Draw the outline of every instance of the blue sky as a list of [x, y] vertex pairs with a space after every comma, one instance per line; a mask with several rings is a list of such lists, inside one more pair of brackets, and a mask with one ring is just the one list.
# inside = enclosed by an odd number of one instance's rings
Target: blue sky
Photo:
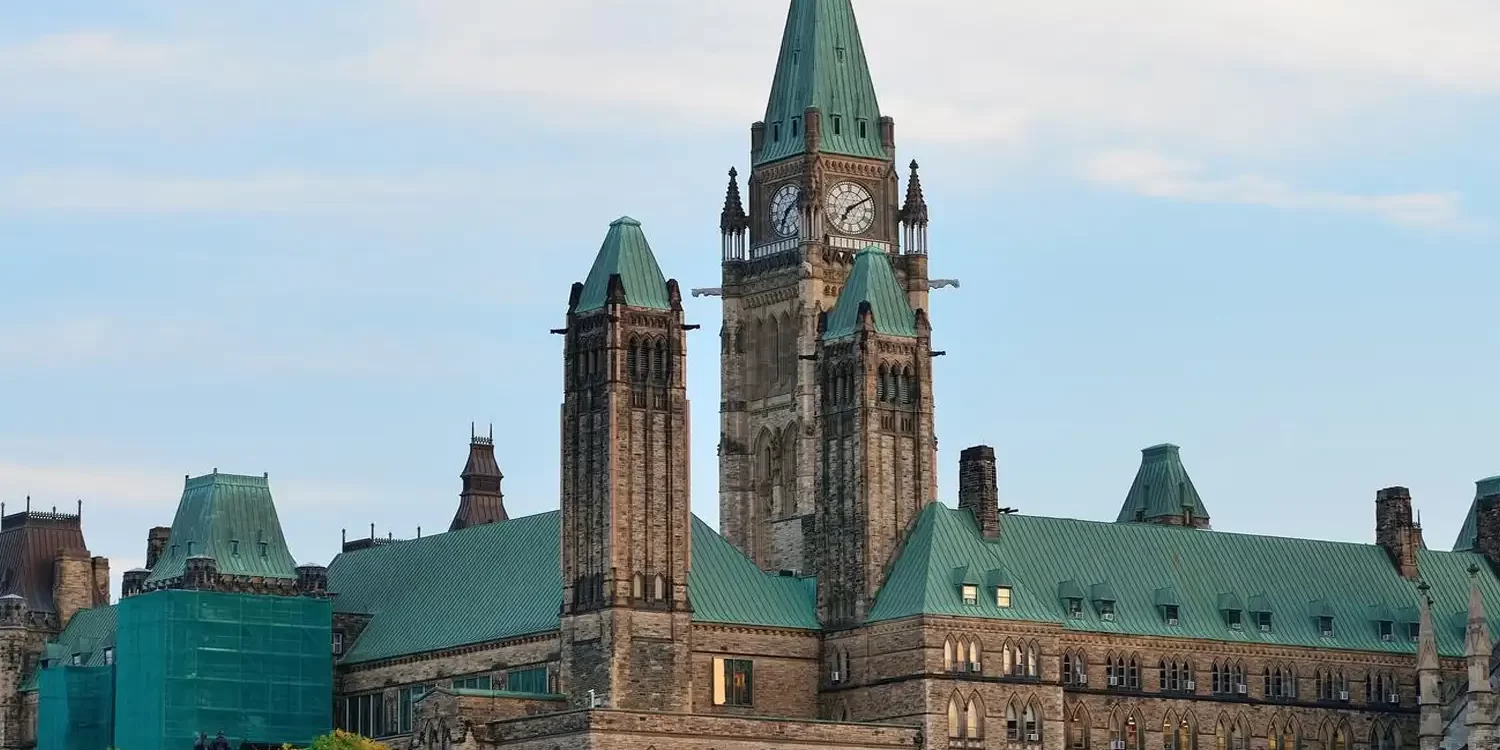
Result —
[[[83, 497], [88, 542], [120, 571], [141, 563], [147, 527], [170, 522], [184, 474], [268, 472], [296, 556], [327, 562], [341, 532], [407, 535], [447, 528], [472, 421], [493, 422], [512, 515], [556, 508], [560, 341], [552, 335], [612, 218], [640, 218], [666, 272], [687, 287], [719, 285], [717, 218], [728, 166], [746, 168], [749, 124], [762, 115], [786, 5], [687, 0], [615, 4], [460, 0], [331, 2], [280, 13], [249, 3], [0, 3], [0, 499], [66, 507]], [[1500, 218], [1498, 6], [1486, 0], [1321, 0], [1071, 2], [931, 0], [918, 15], [898, 0], [857, 0], [883, 110], [896, 118], [900, 159], [919, 158], [932, 214], [932, 274], [963, 282], [933, 295], [942, 492], [953, 498], [958, 450], [982, 442], [998, 448], [1002, 501], [1034, 514], [1113, 518], [1147, 444], [1177, 442], [1218, 529], [1371, 541], [1374, 491], [1394, 483], [1411, 486], [1431, 546], [1450, 546], [1477, 479], [1500, 472], [1496, 280]], [[717, 305], [690, 299], [690, 393], [694, 406], [694, 511], [716, 522]]]

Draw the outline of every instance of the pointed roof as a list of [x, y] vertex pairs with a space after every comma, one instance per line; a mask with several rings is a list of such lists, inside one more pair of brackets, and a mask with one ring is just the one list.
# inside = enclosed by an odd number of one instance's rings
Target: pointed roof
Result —
[[1430, 588], [1425, 582], [1418, 586], [1421, 599], [1418, 629], [1417, 669], [1422, 670], [1437, 670], [1440, 666], [1436, 638], [1431, 611], [1432, 600], [1428, 593]]
[[[821, 147], [822, 152], [873, 158], [887, 158], [879, 133], [880, 112], [851, 0], [791, 0], [780, 52], [764, 120], [769, 131], [755, 163], [760, 164], [803, 153], [805, 140], [800, 129], [793, 133], [792, 120], [801, 118], [808, 107], [817, 107], [822, 114]], [[839, 128], [833, 125], [834, 116], [841, 118]]]
[[54, 597], [55, 575], [54, 560], [61, 551], [83, 550], [87, 547], [81, 525], [81, 515], [31, 510], [29, 499], [25, 510], [4, 516], [0, 523], [0, 595], [17, 595], [23, 597], [31, 610], [49, 613], [57, 612]]
[[463, 482], [459, 505], [449, 530], [453, 530], [509, 519], [504, 506], [501, 485], [504, 477], [495, 458], [492, 437], [472, 435], [468, 459], [460, 476]]
[[1454, 551], [1467, 551], [1475, 549], [1477, 542], [1477, 521], [1478, 501], [1483, 498], [1495, 495], [1500, 495], [1500, 475], [1477, 480], [1475, 496], [1467, 513], [1462, 527], [1453, 547]]
[[1142, 449], [1142, 461], [1116, 522], [1149, 521], [1166, 517], [1181, 517], [1185, 508], [1190, 508], [1195, 519], [1208, 519], [1209, 515], [1181, 460], [1179, 445], [1162, 444]]
[[671, 308], [667, 283], [638, 221], [626, 216], [612, 222], [584, 284], [576, 309], [580, 313], [603, 308], [608, 301], [610, 278], [619, 274], [624, 287], [625, 303], [631, 306], [666, 310]]
[[290, 579], [296, 579], [296, 564], [287, 546], [270, 491], [267, 477], [223, 474], [216, 472], [187, 480], [173, 523], [167, 547], [148, 578], [147, 583], [163, 582], [182, 577], [188, 558], [205, 556], [215, 559], [219, 574]]
[[924, 227], [929, 224], [929, 213], [921, 185], [918, 171], [919, 165], [914, 159], [910, 164], [910, 172], [905, 201], [900, 211], [900, 219], [905, 225]]
[[869, 303], [876, 331], [881, 334], [909, 337], [916, 337], [916, 318], [905, 292], [896, 278], [887, 253], [875, 246], [869, 246], [857, 253], [853, 267], [834, 307], [828, 314], [824, 338], [830, 340], [851, 336], [858, 332], [860, 311], [863, 303]]
[[[1468, 598], [1465, 637], [1465, 656], [1471, 659], [1483, 659], [1487, 666], [1493, 645], [1488, 626], [1482, 592], [1479, 585], [1480, 566], [1476, 563], [1470, 565], [1468, 571], [1471, 579]], [[1469, 690], [1473, 692], [1475, 686], [1471, 685]]]
[[737, 182], [737, 169], [731, 167], [728, 173], [729, 177], [724, 206], [721, 215], [721, 231], [726, 234], [746, 231], [748, 227], [748, 217], [745, 211]]

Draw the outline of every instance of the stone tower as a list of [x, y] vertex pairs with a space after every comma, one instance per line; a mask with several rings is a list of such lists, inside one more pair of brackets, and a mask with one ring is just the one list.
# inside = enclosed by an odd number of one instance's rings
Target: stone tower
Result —
[[925, 311], [912, 309], [901, 287], [888, 252], [873, 244], [857, 253], [846, 284], [831, 311], [820, 317], [815, 370], [818, 376], [818, 457], [815, 548], [820, 619], [833, 626], [862, 622], [885, 576], [891, 557], [922, 508], [936, 499], [930, 330]]
[[564, 334], [564, 400], [562, 410], [561, 504], [563, 596], [561, 632], [562, 691], [581, 701], [593, 697], [609, 707], [687, 712], [691, 709], [690, 606], [687, 584], [690, 561], [689, 408], [686, 396], [686, 329], [677, 282], [665, 280], [638, 221], [623, 217], [612, 224], [586, 281], [572, 288]]
[[743, 210], [733, 172], [721, 224], [724, 236], [720, 484], [720, 528], [728, 539], [765, 569], [809, 570], [814, 564], [815, 489], [818, 445], [815, 372], [808, 359], [815, 353], [818, 314], [832, 309], [861, 249], [872, 246], [883, 251], [911, 310], [927, 310], [926, 208], [918, 186], [903, 206], [896, 165], [894, 122], [881, 114], [850, 0], [792, 0], [764, 119], [751, 126], [751, 168], [748, 179], [749, 213]]
[[492, 428], [488, 437], [474, 434], [471, 427], [471, 439], [468, 459], [460, 476], [462, 484], [459, 506], [449, 530], [456, 530], [482, 524], [509, 520], [504, 505], [501, 485], [504, 477], [495, 458]]

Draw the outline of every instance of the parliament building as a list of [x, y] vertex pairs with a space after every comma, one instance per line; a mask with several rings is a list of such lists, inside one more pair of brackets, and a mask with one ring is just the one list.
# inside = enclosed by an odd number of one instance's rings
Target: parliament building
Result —
[[685, 363], [710, 349], [635, 219], [614, 219], [559, 322], [561, 489], [555, 511], [510, 517], [492, 440], [473, 437], [450, 530], [413, 539], [351, 539], [328, 565], [297, 564], [283, 537], [267, 477], [213, 473], [187, 479], [174, 523], [148, 532], [148, 568], [126, 572], [119, 602], [110, 604], [107, 560], [88, 554], [79, 515], [28, 510], [4, 516], [0, 542], [1, 748], [160, 750], [223, 731], [233, 747], [305, 742], [337, 726], [403, 749], [853, 750], [951, 748], [1000, 750], [1487, 750], [1497, 747], [1488, 610], [1500, 605], [1500, 477], [1479, 481], [1463, 531], [1451, 550], [1428, 547], [1405, 487], [1372, 488], [1373, 544], [1251, 535], [1213, 526], [1212, 498], [1199, 495], [1177, 445], [1148, 446], [1103, 521], [1021, 514], [1000, 506], [994, 449], [977, 445], [958, 452], [958, 497], [940, 503], [933, 391], [936, 371], [929, 312], [929, 214], [915, 162], [898, 161], [896, 123], [880, 109], [850, 0], [792, 0], [763, 120], [751, 124], [749, 164], [730, 172], [721, 219], [722, 286], [700, 292], [721, 302], [717, 528], [689, 510], [691, 418]]

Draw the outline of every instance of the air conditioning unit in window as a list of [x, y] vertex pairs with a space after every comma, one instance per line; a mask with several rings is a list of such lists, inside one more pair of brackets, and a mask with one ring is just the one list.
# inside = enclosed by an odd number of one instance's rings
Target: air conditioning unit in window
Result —
[[1268, 623], [1260, 623], [1258, 627], [1261, 632], [1271, 632], [1271, 625]]
[[1322, 637], [1331, 637], [1334, 635], [1334, 631], [1330, 629], [1322, 629], [1321, 632]]
[[1179, 619], [1175, 617], [1167, 617], [1166, 620], [1166, 625], [1174, 627], [1179, 625]]
[[1113, 612], [1103, 612], [1100, 616], [1102, 621], [1113, 621], [1115, 616]]
[[1039, 742], [1039, 733], [1032, 732], [1034, 733], [1028, 733], [1026, 736], [1028, 742]]
[[1346, 690], [1338, 692], [1338, 699], [1341, 701], [1349, 701], [1350, 697], [1349, 691]]
[[1082, 674], [1078, 675], [1077, 680], [1078, 684], [1083, 685], [1088, 685], [1088, 675], [1085, 673]]
[[1125, 750], [1125, 742], [1122, 740], [1112, 740], [1110, 744], [1111, 750]]
[[836, 670], [832, 673], [831, 680], [834, 683], [839, 683], [842, 679], [842, 674]]
[[1196, 687], [1195, 681], [1191, 680], [1187, 680], [1184, 684], [1184, 689], [1188, 691], [1195, 691]]
[[1119, 682], [1118, 677], [1114, 675], [1110, 675], [1108, 678], [1108, 685], [1113, 687], [1114, 686], [1118, 686]]
[[1247, 692], [1247, 686], [1244, 684], [1237, 684], [1236, 687], [1236, 693], [1240, 695], [1245, 695]]
[[1380, 637], [1382, 641], [1389, 642], [1394, 640], [1394, 635], [1391, 633], [1383, 633]]
[[978, 673], [982, 671], [982, 666], [978, 663], [968, 663], [968, 672]]
[[1394, 693], [1387, 695], [1387, 702], [1391, 704], [1399, 704], [1400, 700], [1399, 694]]

